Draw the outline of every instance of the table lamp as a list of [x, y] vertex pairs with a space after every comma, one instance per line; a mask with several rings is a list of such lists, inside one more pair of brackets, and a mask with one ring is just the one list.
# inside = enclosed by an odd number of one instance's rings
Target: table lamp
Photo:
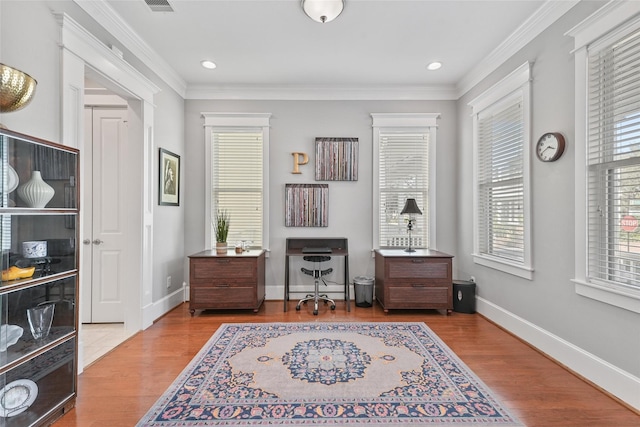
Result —
[[403, 215], [407, 214], [409, 217], [407, 224], [407, 227], [409, 235], [409, 244], [405, 251], [406, 252], [415, 252], [415, 249], [411, 249], [411, 239], [412, 231], [415, 221], [414, 214], [418, 214], [422, 215], [421, 211], [417, 205], [415, 198], [407, 198], [404, 207], [400, 214]]

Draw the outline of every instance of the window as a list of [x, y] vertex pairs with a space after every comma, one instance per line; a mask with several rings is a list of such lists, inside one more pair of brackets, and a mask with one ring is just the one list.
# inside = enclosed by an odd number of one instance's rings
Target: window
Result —
[[477, 263], [526, 278], [531, 279], [530, 251], [529, 202], [529, 149], [529, 130], [530, 67], [527, 63], [469, 104], [473, 107], [474, 133], [474, 157], [475, 177], [474, 198], [475, 212], [474, 259]]
[[206, 218], [207, 224], [207, 242], [211, 247], [215, 247], [215, 238], [212, 227], [212, 219], [217, 211], [226, 211], [230, 216], [230, 228], [227, 241], [231, 246], [242, 241], [248, 242], [251, 247], [264, 248], [268, 247], [268, 168], [269, 114], [244, 114], [202, 113], [205, 118], [207, 170]]
[[575, 289], [578, 294], [639, 313], [640, 309], [640, 230], [636, 229], [640, 204], [640, 83], [637, 79], [637, 70], [640, 65], [640, 19], [628, 20], [633, 16], [640, 16], [640, 5], [636, 2], [611, 2], [568, 33], [575, 38], [576, 100], [576, 141], [587, 141], [576, 145], [576, 248]]
[[[378, 182], [373, 195], [374, 213], [373, 248], [409, 247], [426, 248], [434, 246], [435, 238], [434, 198], [435, 156], [436, 120], [440, 114], [372, 114], [374, 131], [374, 182]], [[407, 227], [406, 217], [400, 215], [407, 198], [415, 198], [422, 215], [416, 215], [410, 242]]]
[[640, 233], [637, 226], [638, 203], [640, 203], [640, 83], [637, 72], [640, 66], [640, 30], [603, 48], [589, 54], [588, 145], [587, 165], [588, 173], [588, 274], [591, 279], [640, 288]]

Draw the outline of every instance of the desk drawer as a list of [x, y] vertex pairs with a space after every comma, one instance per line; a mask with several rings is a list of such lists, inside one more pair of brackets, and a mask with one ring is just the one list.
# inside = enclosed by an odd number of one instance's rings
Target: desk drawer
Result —
[[255, 280], [257, 276], [257, 268], [255, 259], [249, 258], [228, 258], [223, 257], [219, 258], [195, 258], [191, 259], [190, 270], [190, 282], [203, 279], [220, 278], [247, 279]]

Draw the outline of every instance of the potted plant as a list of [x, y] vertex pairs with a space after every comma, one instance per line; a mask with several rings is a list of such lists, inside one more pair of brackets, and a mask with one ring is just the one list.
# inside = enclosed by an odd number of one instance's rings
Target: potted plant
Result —
[[227, 250], [227, 238], [229, 230], [230, 221], [230, 217], [229, 213], [225, 210], [218, 210], [215, 217], [213, 225], [216, 239], [216, 252], [219, 254], [226, 254]]

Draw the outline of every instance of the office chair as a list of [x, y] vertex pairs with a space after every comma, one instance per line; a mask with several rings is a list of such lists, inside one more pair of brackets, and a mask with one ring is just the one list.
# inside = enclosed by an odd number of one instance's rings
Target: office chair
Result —
[[314, 269], [310, 270], [303, 267], [300, 270], [305, 274], [314, 277], [314, 294], [308, 294], [297, 303], [296, 307], [296, 311], [300, 310], [302, 304], [313, 299], [314, 303], [314, 307], [313, 314], [317, 316], [318, 312], [319, 301], [322, 300], [326, 303], [331, 303], [330, 310], [335, 310], [336, 306], [333, 299], [329, 298], [327, 294], [320, 294], [319, 289], [320, 281], [322, 281], [326, 287], [326, 283], [322, 277], [333, 272], [332, 268], [321, 270], [320, 266], [322, 262], [330, 260], [331, 256], [305, 256], [302, 258], [306, 261], [314, 262]]

